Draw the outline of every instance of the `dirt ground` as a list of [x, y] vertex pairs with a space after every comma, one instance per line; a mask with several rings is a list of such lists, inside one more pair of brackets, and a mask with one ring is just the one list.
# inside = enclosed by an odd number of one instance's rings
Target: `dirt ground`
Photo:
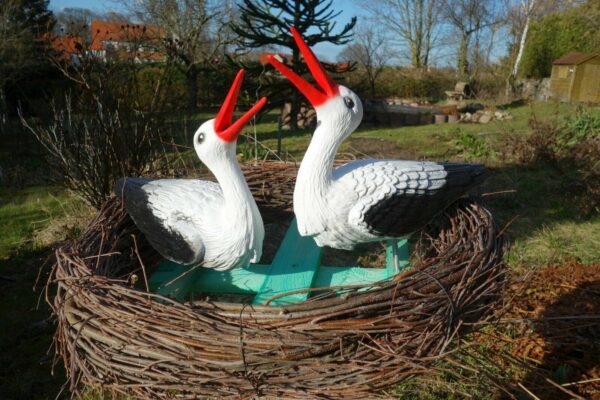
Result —
[[591, 265], [568, 264], [538, 270], [525, 277], [519, 282], [512, 284], [507, 294], [508, 311], [498, 328], [492, 331], [487, 339], [493, 341], [498, 352], [504, 351], [532, 367], [521, 377], [519, 387], [532, 399], [600, 399], [600, 264]]

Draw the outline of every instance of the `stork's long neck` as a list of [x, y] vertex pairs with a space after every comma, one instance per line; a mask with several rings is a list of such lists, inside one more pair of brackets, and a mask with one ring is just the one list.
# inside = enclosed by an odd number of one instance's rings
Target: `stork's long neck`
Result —
[[340, 144], [331, 130], [336, 128], [320, 121], [316, 129], [300, 166], [294, 192], [294, 210], [297, 217], [300, 234], [309, 235], [321, 228], [327, 213], [327, 196], [333, 180], [332, 175], [335, 155]]
[[220, 185], [225, 203], [223, 209], [223, 218], [226, 219], [224, 227], [230, 225], [234, 232], [244, 234], [251, 234], [253, 227], [255, 218], [260, 218], [257, 206], [249, 189], [246, 181], [235, 156], [235, 151], [227, 152], [227, 156], [220, 160], [217, 166], [211, 169], [217, 180]]

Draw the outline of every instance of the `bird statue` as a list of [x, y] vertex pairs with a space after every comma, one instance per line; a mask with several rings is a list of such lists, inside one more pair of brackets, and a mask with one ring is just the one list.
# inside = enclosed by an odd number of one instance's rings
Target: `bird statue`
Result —
[[317, 119], [316, 129], [300, 166], [293, 197], [293, 206], [301, 236], [312, 236], [318, 245], [350, 250], [360, 243], [390, 239], [401, 239], [425, 226], [432, 218], [485, 179], [489, 175], [483, 165], [378, 159], [358, 160], [333, 169], [333, 163], [338, 147], [360, 124], [363, 114], [362, 103], [358, 96], [345, 86], [338, 85], [331, 79], [296, 29], [291, 27], [292, 34], [301, 53], [319, 88], [314, 87], [271, 55], [267, 60], [297, 87], [315, 108]]
[[248, 111], [233, 123], [232, 116], [243, 79], [245, 70], [240, 70], [221, 108], [216, 117], [202, 124], [194, 134], [193, 143], [197, 155], [216, 177], [218, 183], [195, 179], [163, 179], [123, 178], [116, 184], [116, 193], [122, 197], [128, 213], [152, 246], [164, 257], [175, 262], [188, 265], [197, 265], [222, 271], [258, 262], [261, 256], [264, 236], [264, 228], [261, 216], [236, 158], [236, 141], [245, 124], [266, 104], [266, 98], [262, 98]]

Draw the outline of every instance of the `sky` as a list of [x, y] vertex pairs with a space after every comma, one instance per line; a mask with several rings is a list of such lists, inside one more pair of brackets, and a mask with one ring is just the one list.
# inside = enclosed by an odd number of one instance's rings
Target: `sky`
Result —
[[[118, 6], [118, 2], [107, 0], [50, 0], [50, 9], [55, 12], [58, 12], [65, 8], [87, 8], [101, 13], [113, 11], [120, 12], [124, 12], [123, 8]], [[359, 16], [365, 14], [354, 0], [333, 0], [333, 9], [337, 11], [343, 11], [335, 20], [337, 24], [337, 28], [340, 29], [354, 16]], [[330, 61], [335, 61], [339, 53], [343, 48], [343, 46], [339, 46], [328, 43], [322, 43], [315, 46], [314, 50], [318, 57]]]

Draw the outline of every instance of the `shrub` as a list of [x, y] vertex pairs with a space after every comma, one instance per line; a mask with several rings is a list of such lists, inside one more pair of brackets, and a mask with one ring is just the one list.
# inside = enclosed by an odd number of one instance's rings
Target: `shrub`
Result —
[[456, 144], [461, 150], [462, 154], [466, 159], [473, 158], [486, 158], [493, 157], [495, 154], [494, 150], [488, 145], [482, 137], [470, 132], [466, 132], [459, 130], [457, 135]]
[[533, 116], [530, 122], [531, 134], [525, 137], [509, 136], [507, 151], [514, 155], [519, 162], [531, 164], [542, 163], [550, 164], [569, 177], [572, 184], [568, 189], [577, 195], [580, 208], [583, 214], [600, 213], [600, 110], [580, 108], [575, 114], [563, 120], [554, 119], [547, 121], [539, 121]]
[[165, 169], [169, 164], [163, 145], [165, 108], [171, 95], [168, 67], [161, 67], [158, 79], [145, 79], [138, 66], [132, 62], [109, 61], [105, 62], [87, 57], [77, 64], [56, 64], [73, 83], [75, 88], [72, 93], [50, 101], [51, 115], [50, 121], [42, 118], [26, 120], [21, 116], [21, 121], [47, 151], [48, 162], [59, 175], [58, 182], [77, 193], [93, 206], [99, 208], [112, 193], [116, 180], [124, 176], [138, 176], [157, 171], [157, 167]]
[[[451, 71], [442, 69], [433, 69], [429, 72], [407, 68], [386, 67], [379, 76], [376, 83], [376, 97], [390, 97], [395, 96], [405, 98], [421, 98], [436, 101], [444, 99], [446, 90], [451, 90], [455, 84], [455, 79], [454, 75]], [[369, 88], [366, 78], [360, 70], [356, 70], [346, 75], [344, 84], [349, 86], [360, 96], [364, 98], [370, 98]]]
[[551, 73], [552, 61], [571, 51], [590, 52], [596, 52], [600, 43], [600, 30], [597, 22], [600, 17], [600, 9], [597, 1], [590, 1], [583, 5], [571, 8], [564, 12], [551, 14], [542, 19], [531, 24], [529, 36], [523, 57], [521, 69], [521, 74], [526, 78], [538, 78], [549, 77]]

